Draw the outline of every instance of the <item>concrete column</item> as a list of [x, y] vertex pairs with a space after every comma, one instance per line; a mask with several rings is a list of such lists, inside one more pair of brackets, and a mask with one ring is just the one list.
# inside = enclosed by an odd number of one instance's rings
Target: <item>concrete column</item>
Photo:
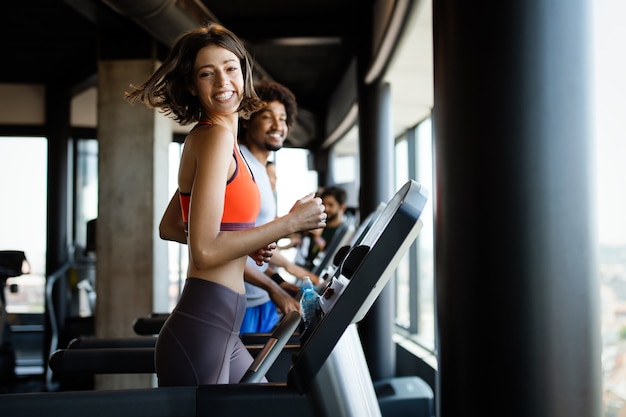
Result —
[[[158, 238], [158, 224], [168, 201], [168, 145], [172, 138], [171, 122], [161, 114], [141, 104], [132, 105], [124, 99], [124, 92], [129, 90], [129, 84], [139, 85], [152, 73], [157, 63], [153, 60], [125, 61], [100, 61], [98, 71], [98, 113], [99, 173], [97, 241], [97, 274], [96, 285], [97, 295], [95, 328], [97, 337], [111, 337], [134, 336], [132, 328], [133, 320], [156, 310], [167, 311], [167, 244]], [[151, 375], [106, 375], [97, 377], [96, 385], [98, 389], [148, 387], [153, 385]]]

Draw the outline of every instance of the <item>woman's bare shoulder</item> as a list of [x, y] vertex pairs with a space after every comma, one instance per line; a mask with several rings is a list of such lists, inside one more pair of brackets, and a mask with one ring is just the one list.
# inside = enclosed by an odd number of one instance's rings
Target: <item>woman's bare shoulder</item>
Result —
[[231, 148], [235, 145], [233, 133], [229, 129], [222, 125], [216, 124], [212, 125], [204, 125], [195, 127], [188, 135], [185, 141], [185, 147], [191, 147], [195, 148], [199, 151], [206, 151]]

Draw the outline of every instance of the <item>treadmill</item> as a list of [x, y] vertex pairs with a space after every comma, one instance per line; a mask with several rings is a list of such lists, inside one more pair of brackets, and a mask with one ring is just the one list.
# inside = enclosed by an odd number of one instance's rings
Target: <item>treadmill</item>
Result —
[[368, 229], [362, 233], [334, 273], [329, 284], [340, 283], [336, 291], [325, 292], [323, 308], [316, 323], [301, 334], [301, 348], [294, 358], [284, 383], [247, 383], [182, 387], [112, 390], [106, 391], [10, 394], [0, 396], [0, 409], [9, 415], [41, 416], [53, 409], [58, 417], [88, 413], [92, 416], [149, 416], [153, 417], [190, 416], [243, 416], [252, 415], [291, 416], [296, 413], [301, 417], [382, 417], [381, 411], [357, 332], [358, 322], [362, 320], [393, 274], [398, 264], [421, 230], [420, 216], [428, 198], [427, 192], [415, 180], [409, 180], [392, 198]]

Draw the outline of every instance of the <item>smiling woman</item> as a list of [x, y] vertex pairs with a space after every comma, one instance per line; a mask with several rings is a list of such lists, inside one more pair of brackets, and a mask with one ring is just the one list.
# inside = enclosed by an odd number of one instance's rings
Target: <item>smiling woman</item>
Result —
[[189, 31], [180, 36], [164, 62], [143, 84], [125, 95], [131, 103], [140, 102], [151, 108], [156, 108], [181, 124], [195, 123], [185, 140], [178, 171], [178, 192], [173, 196], [160, 224], [160, 230], [177, 230], [176, 239], [187, 244], [189, 260], [185, 285], [179, 300], [160, 331], [155, 348], [155, 366], [159, 386], [222, 384], [239, 382], [253, 359], [238, 336], [246, 309], [246, 290], [244, 284], [244, 269], [249, 255], [261, 266], [272, 255], [276, 240], [292, 233], [323, 227], [324, 209], [321, 200], [310, 193], [296, 201], [289, 213], [259, 226], [255, 225], [261, 206], [260, 192], [254, 175], [237, 142], [239, 117], [246, 119], [267, 105], [258, 96], [252, 84], [252, 68], [249, 55], [236, 35], [219, 24], [210, 23], [203, 27]]

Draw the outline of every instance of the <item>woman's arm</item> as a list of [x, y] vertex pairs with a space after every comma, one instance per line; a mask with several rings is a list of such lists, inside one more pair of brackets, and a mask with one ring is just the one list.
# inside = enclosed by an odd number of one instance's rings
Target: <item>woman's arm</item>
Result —
[[182, 211], [180, 206], [179, 193], [177, 190], [172, 197], [164, 213], [159, 226], [159, 234], [161, 239], [166, 240], [173, 241], [185, 244], [187, 243], [187, 239], [182, 218]]
[[[179, 191], [176, 191], [171, 199], [159, 225], [159, 232], [161, 239], [165, 240], [174, 241], [183, 244], [187, 244], [187, 238], [184, 229], [184, 223], [182, 219], [182, 211], [180, 205]], [[249, 254], [249, 255], [259, 266], [268, 261], [273, 256], [276, 246], [275, 242], [268, 245]]]

